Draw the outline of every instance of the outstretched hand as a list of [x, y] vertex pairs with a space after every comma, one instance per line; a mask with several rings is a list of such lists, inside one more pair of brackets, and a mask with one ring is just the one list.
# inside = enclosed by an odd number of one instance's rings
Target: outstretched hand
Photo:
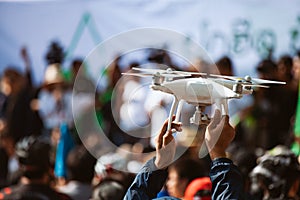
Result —
[[235, 137], [235, 131], [233, 127], [229, 124], [229, 116], [225, 115], [221, 116], [221, 114], [220, 110], [216, 110], [214, 116], [211, 121], [206, 130], [205, 135], [205, 139], [207, 147], [208, 148], [211, 159], [219, 158], [222, 157], [226, 157], [226, 149]]
[[[175, 141], [173, 135], [172, 136], [173, 131], [172, 130], [181, 131], [182, 131], [181, 124], [182, 123], [176, 122], [172, 122], [171, 126], [171, 130], [169, 130], [167, 130], [168, 124], [168, 120], [166, 120], [163, 125], [159, 133], [156, 138], [156, 155], [155, 164], [157, 168], [164, 168], [168, 166], [173, 160], [175, 155], [176, 147]], [[176, 119], [174, 115], [172, 120]]]

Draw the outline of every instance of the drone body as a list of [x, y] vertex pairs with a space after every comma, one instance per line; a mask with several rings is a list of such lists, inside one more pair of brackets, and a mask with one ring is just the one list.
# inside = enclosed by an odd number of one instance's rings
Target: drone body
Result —
[[191, 119], [191, 123], [200, 124], [206, 124], [210, 121], [208, 116], [203, 113], [205, 107], [215, 104], [221, 110], [223, 115], [227, 115], [228, 111], [227, 100], [235, 98], [237, 99], [242, 98], [244, 94], [251, 94], [253, 91], [253, 87], [261, 87], [268, 88], [268, 86], [261, 84], [285, 84], [285, 82], [274, 81], [252, 78], [249, 75], [244, 78], [230, 76], [226, 76], [194, 72], [174, 71], [169, 68], [167, 70], [134, 68], [132, 69], [137, 72], [123, 73], [125, 75], [131, 75], [144, 77], [145, 76], [152, 76], [153, 84], [149, 87], [152, 89], [171, 94], [175, 97], [169, 114], [169, 130], [171, 127], [172, 117], [177, 107], [176, 117], [175, 121], [179, 120], [182, 104], [181, 102], [184, 101], [197, 107], [195, 113]]
[[230, 89], [214, 81], [209, 79], [205, 79], [201, 77], [196, 78], [191, 78], [181, 79], [163, 83], [159, 85], [154, 84], [150, 86], [151, 89], [160, 91], [174, 95], [178, 100], [183, 100], [190, 104], [197, 106], [208, 106], [214, 104], [216, 99], [222, 99], [241, 98], [242, 94], [235, 93]]

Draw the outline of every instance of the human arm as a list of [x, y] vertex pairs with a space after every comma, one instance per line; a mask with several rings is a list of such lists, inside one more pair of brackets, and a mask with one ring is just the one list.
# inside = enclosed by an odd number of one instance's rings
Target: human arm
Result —
[[20, 53], [25, 66], [25, 75], [27, 80], [27, 84], [31, 87], [33, 87], [32, 77], [32, 73], [30, 60], [27, 49], [26, 47], [22, 47], [21, 51]]
[[[163, 186], [167, 178], [168, 174], [166, 166], [171, 163], [173, 160], [175, 153], [176, 146], [171, 130], [167, 131], [167, 120], [162, 127], [156, 139], [156, 156], [148, 161], [139, 172], [136, 177], [134, 181], [127, 191], [126, 196], [125, 194], [124, 200], [139, 200], [141, 199], [146, 200], [155, 198], [157, 194]], [[180, 131], [181, 129], [181, 125], [173, 122], [171, 128]]]
[[230, 159], [226, 158], [226, 149], [229, 145], [233, 139], [235, 135], [235, 130], [229, 125], [229, 116], [221, 116], [221, 112], [217, 109], [211, 122], [206, 129], [205, 138], [206, 143], [212, 162], [210, 174], [209, 173], [212, 183], [212, 200], [235, 199], [243, 199], [243, 182], [242, 177], [238, 169], [232, 162]]

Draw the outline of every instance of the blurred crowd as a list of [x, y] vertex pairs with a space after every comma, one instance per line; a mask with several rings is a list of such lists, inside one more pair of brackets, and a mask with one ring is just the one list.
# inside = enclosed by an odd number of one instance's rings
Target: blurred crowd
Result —
[[[68, 69], [63, 69], [64, 51], [58, 42], [52, 42], [45, 57], [46, 64], [43, 82], [37, 85], [32, 82], [33, 71], [27, 49], [21, 49], [21, 56], [24, 62], [24, 72], [13, 66], [6, 66], [1, 75], [0, 110], [0, 190], [0, 200], [13, 193], [23, 193], [31, 199], [44, 199], [38, 196], [42, 194], [51, 199], [97, 200], [122, 199], [127, 189], [133, 180], [135, 170], [140, 168], [147, 158], [136, 158], [135, 163], [119, 151], [109, 152], [97, 158], [88, 151], [81, 140], [74, 123], [72, 104], [72, 94], [80, 94], [84, 102], [94, 103], [79, 109], [83, 116], [92, 109], [96, 110], [97, 122], [109, 140], [116, 146], [135, 153], [146, 153], [155, 151], [152, 138], [168, 115], [170, 100], [169, 95], [149, 93], [148, 88], [142, 87], [144, 83], [142, 78], [133, 76], [122, 77], [122, 73], [149, 62], [155, 68], [159, 63], [177, 70], [216, 73], [234, 77], [234, 65], [230, 58], [226, 56], [215, 61], [217, 68], [212, 67], [210, 63], [200, 59], [191, 66], [177, 66], [166, 50], [151, 49], [143, 61], [135, 60], [125, 66], [121, 64], [122, 56], [117, 56], [109, 67], [103, 72], [107, 81], [104, 87], [97, 89], [97, 83], [87, 74], [89, 70], [82, 59], [74, 58]], [[236, 137], [228, 149], [228, 155], [239, 168], [245, 178], [245, 192], [249, 195], [249, 199], [264, 199], [266, 191], [274, 198], [289, 192], [293, 193], [294, 200], [299, 195], [300, 177], [299, 158], [300, 148], [291, 148], [296, 144], [300, 145], [300, 138], [295, 135], [294, 131], [296, 116], [300, 70], [300, 54], [298, 55], [284, 55], [277, 59], [264, 59], [256, 65], [258, 78], [287, 82], [286, 85], [270, 85], [270, 88], [255, 88], [253, 94], [240, 100], [229, 100], [229, 111], [231, 123], [236, 131]], [[187, 149], [178, 160], [169, 167], [169, 178], [158, 197], [169, 195], [179, 198], [190, 199], [210, 199], [211, 184], [208, 178], [210, 159], [208, 155], [199, 158], [199, 147], [194, 134], [191, 141], [187, 147], [184, 142], [178, 142], [178, 149], [182, 148]], [[186, 104], [181, 119], [184, 129], [183, 134], [189, 134], [189, 118], [193, 115], [195, 107]], [[93, 91], [94, 96], [87, 96]]]

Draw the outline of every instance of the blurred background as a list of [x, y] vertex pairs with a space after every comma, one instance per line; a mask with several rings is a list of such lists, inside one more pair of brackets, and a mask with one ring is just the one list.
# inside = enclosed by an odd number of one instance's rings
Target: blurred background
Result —
[[[245, 77], [245, 75], [273, 80], [286, 81], [286, 85], [255, 89], [253, 95], [246, 96], [239, 100], [229, 100], [230, 121], [237, 131], [235, 139], [228, 149], [228, 156], [240, 167], [246, 182], [245, 192], [257, 199], [262, 199], [262, 192], [258, 188], [257, 176], [263, 175], [250, 172], [258, 165], [257, 159], [266, 153], [275, 152], [294, 156], [298, 160], [300, 153], [300, 102], [298, 97], [300, 70], [300, 5], [298, 0], [283, 1], [279, 0], [266, 1], [258, 0], [185, 0], [181, 1], [165, 0], [135, 0], [131, 1], [115, 0], [108, 1], [98, 0], [0, 0], [0, 69], [1, 81], [0, 104], [0, 189], [15, 184], [22, 183], [22, 176], [32, 181], [41, 179], [45, 174], [50, 178], [45, 182], [49, 187], [76, 199], [96, 199], [104, 193], [107, 195], [120, 194], [107, 199], [120, 199], [133, 179], [134, 175], [148, 158], [154, 155], [155, 149], [154, 137], [168, 115], [172, 99], [170, 95], [158, 94], [148, 89], [151, 81], [135, 77], [124, 77], [121, 73], [126, 72], [134, 67], [148, 67], [159, 68], [159, 64], [166, 65], [178, 70], [208, 72]], [[199, 158], [201, 145], [197, 139], [202, 135], [198, 128], [190, 125], [189, 121], [196, 107], [185, 104], [182, 111], [183, 134], [178, 134], [178, 155], [203, 162], [208, 172], [210, 159], [205, 151]], [[147, 38], [147, 28], [170, 31], [182, 35], [181, 40], [173, 40], [173, 35], [164, 43], [163, 38]], [[148, 48], [125, 52], [119, 51], [146, 38], [154, 44]], [[282, 172], [290, 171], [288, 167], [292, 167], [294, 171], [290, 175], [280, 174], [280, 179], [299, 177], [299, 162], [292, 166], [284, 166]], [[116, 39], [138, 29], [143, 30], [123, 41]], [[184, 54], [184, 58], [169, 51], [174, 45]], [[119, 41], [113, 46], [104, 46], [108, 41]], [[43, 141], [39, 147], [35, 147], [36, 141]], [[271, 184], [276, 181], [268, 179], [265, 184]], [[299, 194], [299, 186], [294, 194]], [[196, 44], [203, 48], [194, 48]], [[82, 171], [87, 172], [82, 177]]]

